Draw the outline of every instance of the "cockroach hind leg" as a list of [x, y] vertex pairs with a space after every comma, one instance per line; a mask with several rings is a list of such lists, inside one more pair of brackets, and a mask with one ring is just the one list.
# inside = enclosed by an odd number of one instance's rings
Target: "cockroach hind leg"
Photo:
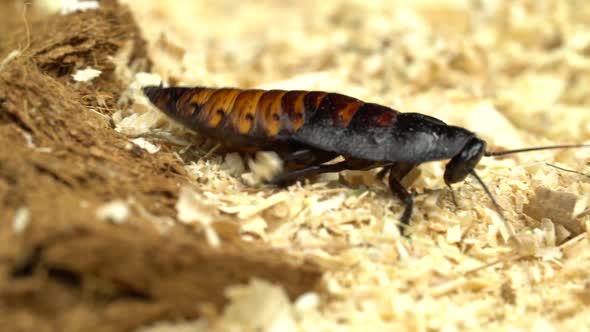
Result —
[[318, 163], [310, 165], [300, 169], [280, 174], [269, 181], [270, 184], [281, 186], [292, 183], [300, 179], [309, 177], [325, 173], [333, 173], [348, 170], [364, 170], [368, 169], [372, 166], [376, 168], [378, 164], [371, 161], [358, 160], [354, 159], [346, 159], [346, 160], [333, 164], [320, 164], [325, 161], [321, 160]]
[[318, 151], [309, 149], [300, 149], [281, 155], [282, 160], [287, 166], [287, 168], [291, 167], [300, 168], [310, 165], [314, 165], [322, 163], [327, 159], [322, 157]]
[[338, 167], [339, 163], [338, 164], [328, 165], [313, 165], [309, 166], [296, 170], [279, 174], [269, 181], [269, 184], [280, 186], [286, 186], [296, 182], [297, 180], [306, 178], [324, 173], [331, 172], [337, 172], [344, 169]]

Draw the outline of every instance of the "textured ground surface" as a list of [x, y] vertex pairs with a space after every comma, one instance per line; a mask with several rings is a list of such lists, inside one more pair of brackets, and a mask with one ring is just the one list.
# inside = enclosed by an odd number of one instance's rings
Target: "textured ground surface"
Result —
[[[329, 175], [284, 189], [250, 185], [274, 165], [267, 154], [255, 161], [215, 152], [215, 145], [166, 121], [138, 92], [138, 86], [151, 82], [173, 84], [330, 90], [404, 110], [425, 113], [476, 131], [494, 149], [590, 141], [590, 6], [584, 1], [324, 1], [318, 4], [314, 1], [122, 1], [130, 7], [102, 1], [100, 9], [61, 16], [56, 1], [36, 1], [24, 17], [21, 2], [0, 2], [4, 18], [0, 29], [0, 189], [0, 323], [11, 330], [56, 330], [229, 331], [248, 330], [281, 331], [390, 330], [427, 331], [486, 330], [525, 331], [590, 330], [590, 247], [587, 232], [590, 221], [590, 154], [587, 149], [536, 153], [484, 160], [477, 169], [499, 202], [509, 223], [505, 225], [478, 184], [471, 179], [455, 186], [456, 206], [442, 180], [444, 162], [424, 165], [411, 184], [418, 192], [409, 238], [401, 238], [395, 224], [402, 207], [370, 172]], [[80, 69], [100, 70], [99, 76], [85, 83], [71, 76]], [[546, 163], [582, 173], [574, 173], [552, 167]]]

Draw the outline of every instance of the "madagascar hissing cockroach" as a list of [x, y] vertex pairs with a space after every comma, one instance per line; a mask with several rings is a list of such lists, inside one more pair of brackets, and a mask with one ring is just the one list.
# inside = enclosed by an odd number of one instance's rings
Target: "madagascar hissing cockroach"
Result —
[[[500, 214], [500, 209], [487, 187], [473, 169], [483, 156], [496, 156], [536, 150], [590, 146], [580, 144], [530, 148], [497, 152], [486, 151], [486, 142], [464, 128], [449, 125], [433, 117], [417, 113], [402, 113], [388, 107], [373, 103], [368, 103], [342, 94], [317, 91], [245, 90], [232, 88], [180, 87], [165, 87], [149, 86], [142, 90], [153, 104], [170, 117], [187, 127], [218, 141], [230, 150], [249, 152], [261, 150], [271, 150], [277, 152], [284, 160], [297, 166], [273, 178], [270, 183], [282, 185], [317, 174], [347, 170], [367, 170], [383, 166], [378, 175], [382, 178], [389, 174], [388, 180], [391, 191], [404, 203], [405, 208], [400, 219], [402, 225], [408, 225], [412, 213], [413, 201], [412, 195], [401, 184], [402, 179], [416, 166], [425, 162], [450, 159], [445, 169], [444, 180], [449, 187], [453, 184], [462, 181], [470, 174], [480, 183]], [[344, 161], [331, 164], [324, 164], [338, 156], [344, 156]]]
[[550, 163], [546, 163], [546, 165], [562, 171], [575, 174], [588, 178], [590, 178], [590, 174], [588, 174], [578, 171], [570, 169], [567, 169]]

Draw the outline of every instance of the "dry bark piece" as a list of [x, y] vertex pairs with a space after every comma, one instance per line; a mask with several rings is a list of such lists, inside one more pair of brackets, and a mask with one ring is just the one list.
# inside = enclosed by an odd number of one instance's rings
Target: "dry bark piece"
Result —
[[553, 222], [563, 226], [575, 236], [585, 231], [577, 220], [572, 217], [577, 198], [574, 194], [552, 190], [543, 186], [540, 186], [535, 189], [535, 193], [530, 199], [529, 203], [523, 206], [523, 212], [534, 219], [540, 221], [544, 218], [551, 219]]

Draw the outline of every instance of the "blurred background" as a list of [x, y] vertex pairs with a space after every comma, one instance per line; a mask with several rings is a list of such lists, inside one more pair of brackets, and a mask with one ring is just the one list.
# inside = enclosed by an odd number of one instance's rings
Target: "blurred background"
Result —
[[505, 125], [502, 119], [493, 114], [497, 111], [517, 127], [535, 135], [559, 141], [590, 140], [590, 92], [590, 2], [577, 0], [564, 1], [506, 0], [409, 0], [387, 1], [372, 0], [320, 1], [199, 1], [181, 0], [163, 1], [124, 1], [133, 9], [146, 37], [150, 40], [155, 64], [154, 71], [173, 83], [249, 87], [253, 86], [333, 90], [410, 111], [429, 113], [482, 132], [499, 145], [521, 145], [524, 138], [508, 129], [506, 139], [498, 138], [492, 125]]
[[[404, 0], [388, 1], [372, 0], [318, 1], [306, 0], [206, 1], [176, 0], [170, 1], [122, 0], [131, 7], [149, 44], [155, 72], [172, 84], [253, 87], [271, 87], [332, 90], [396, 107], [403, 110], [427, 113], [472, 128], [499, 145], [518, 145], [527, 139], [510, 127], [505, 138], [499, 138], [493, 125], [506, 125], [505, 120], [535, 136], [559, 141], [590, 140], [590, 93], [590, 2], [582, 0], [552, 1], [520, 0]], [[37, 0], [38, 5], [49, 10], [59, 10], [62, 1]]]

